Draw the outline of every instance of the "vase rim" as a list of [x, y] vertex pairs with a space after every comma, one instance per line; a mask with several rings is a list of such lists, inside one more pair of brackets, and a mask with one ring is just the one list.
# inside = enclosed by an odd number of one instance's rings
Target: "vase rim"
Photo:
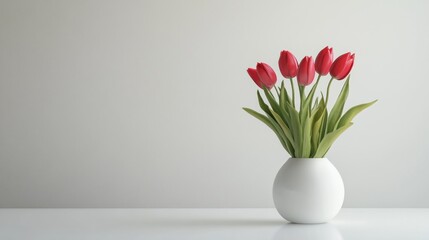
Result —
[[288, 159], [295, 159], [302, 160], [317, 159], [328, 159], [326, 157], [320, 158], [295, 158], [291, 157]]

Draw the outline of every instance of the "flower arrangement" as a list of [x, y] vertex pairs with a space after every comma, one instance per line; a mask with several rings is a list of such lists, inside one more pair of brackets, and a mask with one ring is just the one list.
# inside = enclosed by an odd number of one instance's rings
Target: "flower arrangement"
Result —
[[[257, 94], [259, 105], [265, 115], [248, 108], [242, 108], [248, 113], [261, 121], [274, 131], [286, 151], [294, 158], [320, 158], [324, 157], [336, 139], [353, 124], [352, 120], [356, 115], [376, 102], [377, 100], [355, 106], [343, 113], [344, 107], [349, 91], [350, 72], [353, 66], [355, 54], [348, 52], [340, 56], [334, 61], [333, 48], [325, 47], [318, 54], [314, 63], [312, 56], [305, 56], [299, 64], [294, 55], [288, 51], [281, 51], [278, 63], [282, 76], [290, 81], [290, 92], [286, 88], [284, 80], [280, 83], [280, 87], [276, 86], [277, 78], [275, 71], [266, 63], [257, 63], [256, 68], [248, 68], [247, 72], [252, 79], [263, 91], [268, 104], [266, 104], [258, 89]], [[328, 112], [328, 104], [331, 85], [334, 79], [341, 80], [346, 79], [340, 92], [331, 110]], [[326, 90], [326, 95], [314, 98], [317, 87], [322, 76], [327, 76], [329, 72], [331, 77]], [[295, 76], [298, 87], [299, 103], [296, 102], [294, 80]], [[318, 76], [316, 82], [306, 94], [306, 88], [313, 83], [316, 72]], [[274, 88], [275, 94], [270, 90]]]

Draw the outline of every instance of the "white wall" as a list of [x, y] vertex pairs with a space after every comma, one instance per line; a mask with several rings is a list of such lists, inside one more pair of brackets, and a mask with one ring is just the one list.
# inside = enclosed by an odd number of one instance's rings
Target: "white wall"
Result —
[[[0, 207], [272, 207], [271, 187], [276, 172], [288, 157], [275, 137], [267, 128], [241, 110], [242, 105], [257, 108], [256, 87], [247, 75], [246, 68], [255, 65], [256, 61], [264, 61], [275, 66], [281, 49], [289, 49], [300, 58], [307, 54], [315, 55], [326, 45], [333, 46], [336, 55], [350, 50], [357, 53], [348, 106], [379, 98], [377, 104], [356, 118], [355, 125], [338, 140], [328, 155], [344, 177], [346, 188], [345, 207], [429, 207], [429, 137], [428, 78], [429, 30], [428, 1], [285, 1], [70, 1], [1, 1], [0, 5]], [[336, 81], [332, 89], [337, 92], [342, 84]]]

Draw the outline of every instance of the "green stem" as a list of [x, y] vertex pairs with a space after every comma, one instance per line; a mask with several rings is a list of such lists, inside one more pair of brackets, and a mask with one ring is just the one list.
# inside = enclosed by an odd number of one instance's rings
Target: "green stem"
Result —
[[274, 86], [275, 89], [278, 97], [280, 100], [280, 95], [279, 91], [276, 86]]
[[274, 96], [270, 89], [269, 89], [265, 87], [263, 88], [266, 88], [269, 94], [274, 98]]
[[295, 107], [295, 92], [294, 87], [293, 80], [291, 77], [290, 80], [292, 91], [292, 102], [294, 109]]
[[298, 85], [299, 90], [300, 94], [300, 113], [302, 110], [303, 106], [305, 97], [304, 90], [305, 87], [300, 85]]
[[327, 106], [329, 97], [329, 93], [331, 84], [334, 78], [332, 77], [329, 82], [327, 87], [327, 91], [326, 96], [325, 106]]

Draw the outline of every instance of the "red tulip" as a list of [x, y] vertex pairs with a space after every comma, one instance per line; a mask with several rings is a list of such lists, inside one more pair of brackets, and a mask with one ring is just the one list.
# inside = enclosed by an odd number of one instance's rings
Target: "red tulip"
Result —
[[333, 63], [330, 69], [330, 73], [332, 77], [338, 80], [342, 80], [343, 79], [349, 74], [353, 66], [354, 62], [354, 58], [355, 54], [352, 54], [349, 52], [338, 57]]
[[257, 63], [256, 69], [258, 74], [259, 78], [263, 84], [265, 86], [269, 89], [271, 89], [275, 84], [277, 80], [277, 79], [276, 75], [274, 71], [268, 64], [264, 63]]
[[299, 65], [298, 73], [297, 78], [299, 85], [304, 86], [310, 85], [313, 82], [315, 74], [315, 66], [312, 57], [306, 56], [301, 61]]
[[254, 68], [248, 68], [247, 71], [249, 75], [256, 84], [261, 88], [263, 88], [263, 84], [260, 79], [258, 75], [257, 70]]
[[319, 74], [323, 76], [327, 75], [333, 62], [333, 49], [326, 46], [328, 47], [326, 47], [320, 51], [316, 58], [315, 63], [315, 71]]
[[280, 71], [282, 75], [286, 78], [292, 78], [297, 76], [298, 70], [298, 62], [294, 55], [291, 52], [287, 51], [283, 51], [280, 53], [280, 57], [278, 62]]

